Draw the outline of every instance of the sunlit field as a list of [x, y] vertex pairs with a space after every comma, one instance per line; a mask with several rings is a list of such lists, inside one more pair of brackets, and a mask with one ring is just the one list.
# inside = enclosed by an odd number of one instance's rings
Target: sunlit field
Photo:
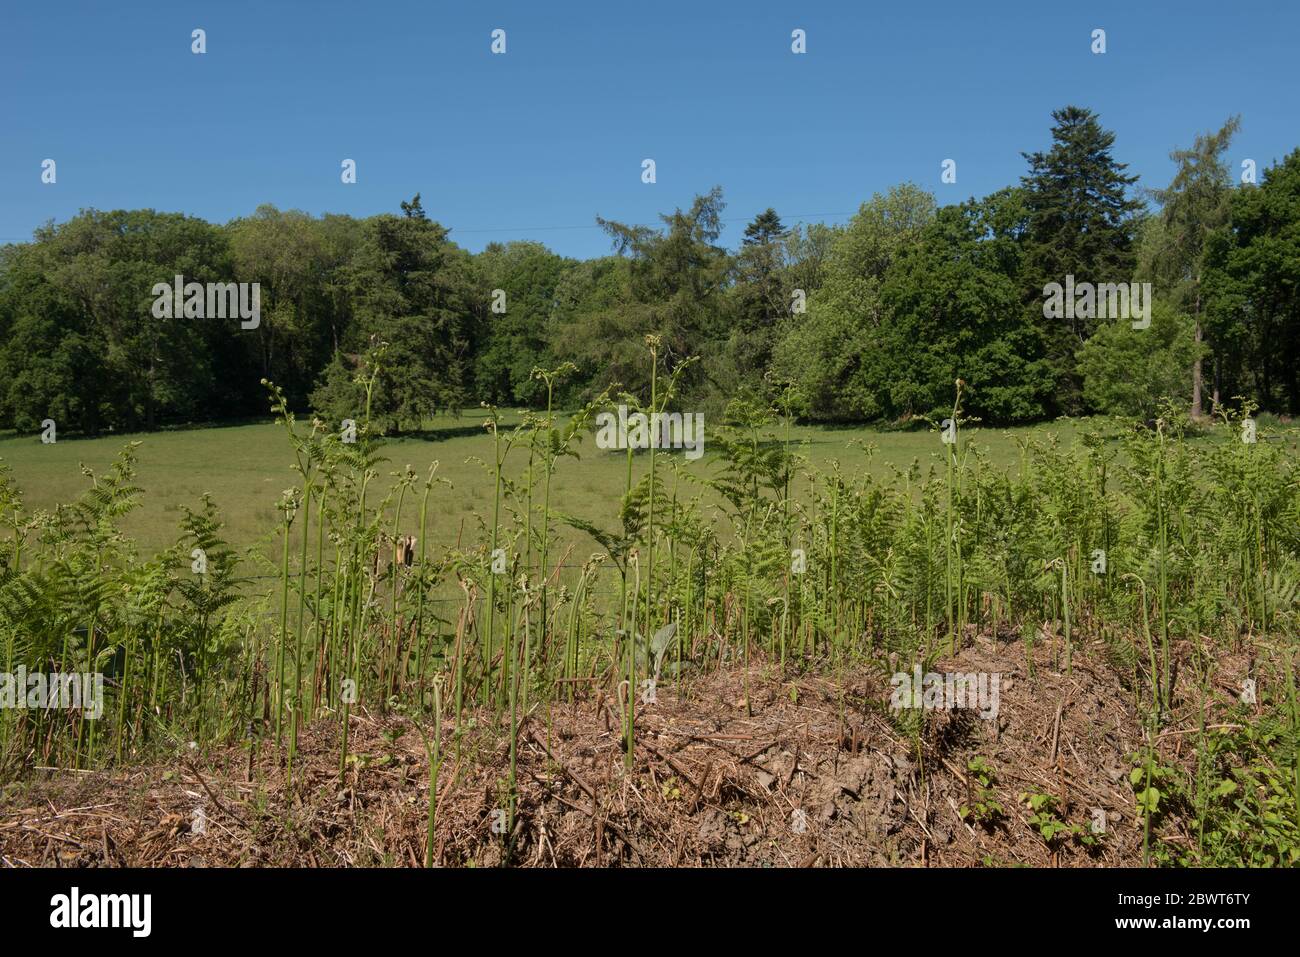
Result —
[[[125, 518], [121, 526], [147, 554], [173, 544], [179, 536], [180, 504], [196, 505], [202, 493], [208, 492], [220, 508], [228, 541], [240, 549], [267, 545], [278, 526], [276, 503], [283, 489], [293, 483], [292, 454], [283, 429], [270, 422], [91, 438], [67, 437], [45, 446], [36, 435], [0, 437], [0, 460], [10, 467], [28, 509], [49, 509], [72, 500], [89, 485], [82, 467], [101, 473], [128, 442], [139, 441], [137, 484], [143, 491], [139, 508]], [[428, 526], [434, 546], [453, 544], [458, 536], [478, 534], [475, 518], [492, 499], [492, 479], [482, 463], [491, 461], [492, 445], [481, 409], [466, 409], [458, 416], [438, 416], [419, 435], [389, 439], [379, 453], [385, 458], [376, 486], [381, 496], [393, 482], [391, 473], [409, 466], [422, 476], [436, 460], [439, 473], [451, 486], [440, 486], [429, 505]], [[837, 460], [848, 474], [864, 472], [880, 477], [917, 465], [922, 471], [942, 466], [942, 448], [935, 430], [887, 431], [860, 426], [828, 427], [793, 425], [788, 435], [793, 448], [819, 469]], [[577, 448], [580, 459], [562, 458], [556, 466], [552, 489], [555, 508], [595, 521], [617, 508], [626, 474], [625, 455], [597, 448], [591, 434]], [[1054, 437], [1066, 445], [1091, 428], [1112, 435], [1122, 428], [1107, 420], [1084, 419], [1007, 429], [969, 429], [968, 440], [988, 447], [990, 464], [1001, 468], [1017, 466], [1020, 440]], [[681, 466], [683, 493], [699, 491], [689, 481], [717, 474], [717, 459], [706, 438], [704, 457], [692, 463], [679, 451], [665, 450], [663, 459]], [[502, 413], [503, 428], [518, 424], [518, 414]], [[796, 480], [793, 493], [806, 493], [806, 480]], [[633, 468], [638, 476], [647, 466], [640, 455]], [[586, 546], [578, 535], [572, 535], [578, 555]], [[524, 453], [516, 450], [510, 464], [520, 462]]]

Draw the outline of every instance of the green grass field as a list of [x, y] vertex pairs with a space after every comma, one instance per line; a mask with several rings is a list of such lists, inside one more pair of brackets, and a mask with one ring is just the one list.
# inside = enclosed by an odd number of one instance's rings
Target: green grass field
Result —
[[[268, 545], [279, 525], [275, 504], [282, 490], [296, 483], [291, 446], [282, 428], [266, 423], [82, 439], [69, 438], [44, 446], [36, 435], [0, 438], [0, 459], [10, 467], [30, 511], [73, 501], [89, 484], [82, 467], [103, 473], [126, 443], [139, 440], [137, 484], [142, 488], [141, 506], [123, 522], [124, 528], [149, 555], [179, 538], [180, 505], [196, 506], [202, 493], [209, 492], [221, 510], [229, 541], [239, 549]], [[430, 545], [453, 542], [462, 531], [468, 544], [478, 532], [478, 516], [491, 521], [492, 477], [477, 460], [491, 461], [492, 441], [481, 427], [482, 415], [475, 410], [458, 417], [444, 416], [430, 422], [420, 437], [392, 439], [383, 448], [382, 478], [372, 503], [393, 483], [389, 474], [410, 465], [421, 477], [436, 460], [439, 475], [453, 485], [437, 491], [429, 513]], [[837, 459], [847, 472], [868, 468], [879, 475], [918, 461], [923, 469], [943, 462], [937, 432], [885, 432], [862, 427], [795, 426], [790, 437], [818, 469]], [[552, 507], [612, 528], [625, 481], [626, 453], [599, 449], [590, 435], [582, 443], [580, 460], [562, 460], [552, 481]], [[994, 465], [1014, 468], [1018, 456], [1015, 435], [1055, 433], [1066, 444], [1088, 427], [1087, 422], [1059, 422], [1012, 430], [968, 430], [965, 436], [989, 448]], [[717, 458], [710, 454], [706, 430], [705, 456], [691, 463], [679, 452], [667, 452], [691, 476], [703, 478], [717, 473]], [[507, 460], [505, 475], [519, 479], [527, 467], [527, 449], [516, 446]], [[562, 541], [576, 541], [575, 558], [585, 558], [591, 541], [573, 532]], [[416, 512], [409, 499], [404, 511], [403, 531], [415, 532]], [[700, 488], [684, 482], [678, 486], [684, 498], [695, 494]], [[638, 455], [633, 474], [640, 475], [646, 458]], [[518, 422], [517, 414], [502, 418], [507, 428]], [[666, 484], [674, 481], [670, 471], [660, 473]], [[877, 452], [868, 459], [866, 447], [874, 445]]]
[[[0, 437], [0, 461], [8, 465], [30, 511], [73, 501], [89, 484], [82, 467], [102, 474], [127, 442], [139, 441], [137, 483], [143, 490], [140, 507], [123, 521], [124, 530], [150, 555], [179, 539], [180, 505], [196, 506], [203, 492], [211, 493], [226, 524], [225, 535], [236, 549], [256, 548], [269, 556], [279, 523], [275, 504], [284, 489], [297, 484], [290, 442], [282, 428], [270, 422], [92, 438], [65, 438], [46, 446], [34, 435]], [[435, 491], [428, 515], [430, 547], [479, 540], [480, 522], [491, 522], [492, 479], [482, 462], [492, 460], [492, 444], [479, 409], [437, 417], [418, 436], [387, 439], [371, 505], [380, 500], [394, 481], [391, 475], [409, 465], [421, 477], [436, 460], [440, 477], [452, 483]], [[860, 426], [793, 426], [789, 436], [812, 467], [823, 469], [836, 459], [850, 475], [866, 469], [882, 477], [917, 463], [923, 471], [942, 467], [942, 447], [935, 431], [888, 431]], [[552, 512], [572, 514], [606, 528], [614, 528], [626, 476], [626, 453], [600, 450], [590, 435], [582, 442], [579, 459], [562, 459], [552, 481]], [[962, 437], [987, 449], [991, 466], [1013, 470], [1019, 465], [1018, 440], [1054, 436], [1065, 446], [1092, 429], [1113, 435], [1119, 427], [1110, 420], [1065, 420], [1012, 429], [965, 429]], [[661, 479], [670, 490], [675, 480], [666, 458], [683, 468], [676, 487], [684, 499], [700, 493], [707, 504], [718, 497], [687, 478], [703, 479], [718, 474], [720, 460], [710, 450], [707, 426], [704, 457], [689, 462], [679, 450], [660, 454]], [[574, 543], [573, 561], [582, 561], [598, 546], [583, 534], [560, 527], [561, 548]], [[527, 448], [517, 445], [507, 459], [504, 476], [521, 481], [527, 468]], [[402, 520], [402, 533], [417, 533], [417, 505], [408, 497]], [[809, 478], [801, 472], [793, 494], [803, 498]], [[518, 414], [503, 415], [503, 432], [519, 422]], [[647, 458], [641, 454], [634, 463], [634, 476], [643, 474]], [[780, 437], [780, 425], [768, 430]]]

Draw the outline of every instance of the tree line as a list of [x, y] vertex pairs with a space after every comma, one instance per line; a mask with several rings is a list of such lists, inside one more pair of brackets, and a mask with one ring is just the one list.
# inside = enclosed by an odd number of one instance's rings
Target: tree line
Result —
[[[1300, 148], [1243, 184], [1227, 154], [1240, 122], [1235, 117], [1171, 154], [1176, 173], [1163, 188], [1144, 189], [1115, 156], [1114, 136], [1091, 110], [1070, 106], [1054, 112], [1048, 148], [1024, 154], [1027, 168], [1017, 185], [942, 207], [933, 193], [909, 183], [872, 196], [845, 225], [786, 225], [772, 208], [753, 218], [734, 252], [719, 245], [725, 201], [717, 186], [653, 227], [596, 219], [612, 241], [611, 254], [587, 260], [566, 259], [536, 242], [495, 243], [472, 255], [426, 214], [418, 194], [394, 213], [363, 218], [263, 208], [224, 225], [177, 213], [90, 210], [0, 250], [0, 427], [30, 432], [52, 417], [62, 430], [92, 434], [265, 415], [264, 379], [277, 383], [291, 408], [314, 410], [334, 422], [361, 413], [370, 369], [371, 419], [388, 431], [416, 430], [432, 414], [479, 404], [537, 406], [547, 393], [535, 370], [573, 364], [555, 399], [576, 403], [611, 386], [649, 397], [644, 338], [654, 333], [669, 371], [696, 355], [677, 385], [681, 407], [716, 412], [739, 394], [786, 402], [806, 420], [905, 422], [950, 406], [954, 380], [965, 380], [968, 412], [993, 425], [1094, 412], [1150, 417], [1167, 398], [1195, 417], [1241, 398], [1278, 414], [1300, 411]], [[154, 317], [154, 287], [177, 274], [189, 281], [259, 283], [262, 316], [254, 329], [229, 321]], [[1083, 309], [1063, 315], [1044, 309], [1045, 288], [1068, 277], [1090, 284], [1149, 282], [1155, 298], [1145, 327]]]

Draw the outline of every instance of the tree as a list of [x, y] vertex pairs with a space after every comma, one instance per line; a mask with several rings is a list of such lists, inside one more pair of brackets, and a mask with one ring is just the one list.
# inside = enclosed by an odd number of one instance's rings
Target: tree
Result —
[[[1216, 132], [1197, 135], [1191, 149], [1176, 149], [1169, 154], [1177, 168], [1169, 187], [1151, 192], [1162, 208], [1162, 230], [1154, 230], [1149, 234], [1155, 241], [1150, 248], [1151, 266], [1163, 293], [1177, 309], [1190, 312], [1193, 318], [1195, 343], [1202, 342], [1202, 282], [1204, 251], [1208, 237], [1228, 223], [1231, 215], [1232, 179], [1224, 155], [1240, 125], [1240, 116], [1233, 116]], [[1191, 372], [1191, 417], [1196, 419], [1202, 416], [1202, 350], [1196, 349]]]
[[749, 246], [762, 246], [771, 244], [783, 238], [787, 232], [781, 221], [780, 217], [773, 208], [768, 207], [765, 211], [759, 214], [747, 226], [744, 232], [743, 244]]
[[917, 244], [902, 251], [887, 270], [880, 297], [886, 312], [874, 350], [863, 364], [865, 378], [887, 417], [936, 416], [951, 406], [954, 382], [959, 377], [967, 383], [966, 410], [990, 423], [1005, 424], [1043, 417], [1052, 388], [1051, 366], [1042, 358], [1039, 331], [1021, 307], [1018, 279], [1022, 249], [1020, 233], [1025, 214], [1022, 192], [1009, 188], [978, 201], [943, 207], [925, 228]]
[[1113, 322], [1102, 325], [1079, 351], [1078, 370], [1083, 382], [1083, 395], [1091, 409], [1101, 413], [1147, 419], [1153, 418], [1159, 411], [1164, 398], [1184, 402], [1190, 398], [1191, 386], [1187, 371], [1205, 349], [1196, 337], [1194, 320], [1163, 299], [1153, 305], [1150, 328], [1135, 330], [1129, 322]]
[[449, 241], [447, 229], [427, 218], [418, 195], [410, 202], [402, 202], [402, 217], [386, 214], [367, 219], [360, 243], [342, 278], [356, 320], [349, 337], [351, 348], [359, 353], [369, 341], [386, 343], [388, 347], [372, 399], [372, 419], [380, 430], [417, 426], [438, 409], [459, 407], [467, 401], [472, 389], [471, 357], [474, 317], [486, 310], [487, 302], [475, 302], [470, 257]]
[[353, 364], [337, 351], [321, 374], [317, 385], [310, 395], [311, 408], [325, 421], [337, 427], [344, 419], [351, 418], [360, 422], [364, 412], [365, 390], [358, 378], [358, 371]]
[[745, 230], [741, 247], [734, 259], [731, 312], [735, 317], [735, 322], [719, 357], [724, 368], [715, 373], [715, 379], [727, 378], [721, 390], [728, 395], [735, 395], [742, 387], [760, 392], [763, 386], [763, 376], [769, 365], [778, 323], [791, 310], [785, 256], [789, 234], [774, 209], [768, 208], [749, 223]]
[[[721, 231], [721, 212], [725, 207], [720, 186], [696, 197], [689, 208], [660, 216], [665, 228], [657, 229], [596, 218], [612, 239], [616, 255], [628, 257], [627, 282], [615, 315], [605, 327], [613, 339], [605, 345], [614, 375], [629, 391], [642, 392], [649, 398], [649, 370], [644, 360], [644, 336], [654, 334], [661, 338], [661, 355], [668, 372], [693, 355], [715, 355], [730, 326], [724, 300], [730, 266], [728, 252], [716, 244]], [[679, 397], [699, 402], [710, 386], [707, 362], [693, 365], [679, 385]]]
[[789, 230], [784, 240], [788, 290], [792, 296], [794, 289], [802, 290], [806, 297], [811, 297], [823, 284], [830, 252], [844, 228], [839, 226], [814, 223], [803, 227], [797, 226]]
[[1204, 281], [1206, 327], [1225, 395], [1251, 395], [1262, 407], [1300, 411], [1300, 149], [1296, 149], [1280, 163], [1266, 170], [1259, 185], [1242, 187], [1233, 192], [1230, 227], [1222, 227], [1206, 240]]
[[801, 412], [820, 420], [873, 419], [886, 414], [890, 404], [872, 367], [883, 360], [880, 351], [881, 328], [888, 321], [880, 290], [889, 266], [903, 251], [916, 244], [935, 214], [934, 196], [911, 183], [892, 188], [886, 195], [876, 194], [834, 238], [824, 266], [825, 282], [809, 299], [806, 313], [786, 316], [772, 365], [775, 376], [797, 385], [807, 403]]
[[644, 364], [644, 341], [636, 342], [637, 326], [626, 316], [625, 307], [631, 264], [627, 258], [611, 255], [566, 265], [556, 287], [547, 338], [557, 358], [575, 363], [579, 371], [572, 379], [573, 398], [586, 401], [613, 382], [624, 383], [637, 377], [639, 367]]
[[[302, 211], [281, 211], [271, 205], [262, 205], [249, 217], [233, 221], [227, 227], [236, 277], [239, 281], [260, 283], [261, 323], [246, 336], [250, 358], [260, 378], [270, 378], [283, 388], [291, 403], [300, 406], [316, 374], [335, 349], [334, 332], [340, 322], [335, 314], [343, 304], [329, 294], [327, 278], [351, 257], [359, 237], [354, 229], [350, 233], [331, 228]], [[333, 217], [332, 227], [345, 217]]]
[[556, 365], [548, 337], [548, 328], [558, 286], [566, 264], [565, 260], [537, 242], [513, 242], [506, 244], [492, 243], [475, 258], [482, 300], [492, 303], [485, 317], [486, 333], [476, 351], [475, 378], [481, 399], [497, 404], [534, 403], [545, 400], [545, 386], [531, 374], [535, 368], [550, 368]]
[[1057, 380], [1057, 402], [1062, 411], [1077, 412], [1080, 408], [1080, 383], [1074, 368], [1075, 351], [1095, 330], [1095, 319], [1044, 319], [1041, 308], [1043, 287], [1050, 282], [1064, 283], [1067, 274], [1094, 284], [1131, 281], [1136, 260], [1133, 245], [1136, 215], [1144, 206], [1127, 192], [1138, 178], [1124, 174], [1127, 165], [1117, 162], [1111, 154], [1115, 134], [1103, 129], [1095, 112], [1069, 105], [1053, 112], [1052, 146], [1048, 151], [1023, 154], [1029, 163], [1029, 173], [1022, 178], [1028, 215], [1024, 272], [1026, 307], [1043, 327], [1044, 342]]
[[152, 313], [153, 287], [183, 275], [186, 282], [226, 281], [232, 272], [226, 238], [219, 229], [199, 219], [149, 210], [103, 212], [89, 209], [63, 224], [37, 229], [34, 242], [6, 258], [6, 278], [0, 298], [0, 315], [8, 333], [3, 362], [8, 386], [6, 414], [15, 422], [38, 422], [57, 409], [65, 418], [59, 425], [92, 432], [108, 428], [153, 428], [163, 420], [192, 420], [245, 411], [221, 400], [220, 383], [230, 378], [241, 331], [236, 320], [157, 318]]

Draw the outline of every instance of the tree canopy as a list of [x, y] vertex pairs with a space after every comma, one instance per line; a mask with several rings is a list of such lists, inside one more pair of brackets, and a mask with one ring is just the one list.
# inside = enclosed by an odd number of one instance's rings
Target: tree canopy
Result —
[[[845, 224], [789, 223], [771, 206], [751, 215], [734, 250], [721, 244], [726, 203], [716, 186], [647, 227], [596, 217], [611, 241], [610, 254], [588, 260], [566, 259], [536, 242], [493, 243], [472, 255], [426, 212], [420, 195], [399, 201], [397, 211], [364, 218], [263, 207], [224, 225], [155, 210], [87, 211], [0, 250], [0, 426], [28, 431], [50, 416], [66, 431], [130, 430], [266, 414], [262, 378], [275, 381], [291, 406], [336, 420], [359, 415], [366, 356], [383, 351], [371, 398], [372, 418], [385, 431], [417, 429], [433, 412], [488, 403], [528, 406], [545, 400], [535, 369], [574, 363], [555, 400], [573, 403], [612, 387], [648, 397], [645, 339], [656, 335], [669, 372], [694, 356], [677, 386], [676, 403], [718, 413], [740, 393], [770, 400], [792, 387], [798, 413], [808, 419], [904, 422], [942, 411], [960, 377], [972, 412], [993, 425], [1089, 411], [1147, 415], [1158, 398], [1171, 398], [1200, 415], [1203, 366], [1211, 402], [1243, 397], [1280, 413], [1300, 410], [1300, 149], [1263, 173], [1259, 185], [1233, 183], [1224, 156], [1241, 122], [1235, 117], [1171, 154], [1175, 169], [1168, 185], [1141, 192], [1096, 112], [1071, 105], [1053, 112], [1047, 147], [1025, 153], [1026, 173], [1014, 186], [940, 207], [929, 191], [909, 182], [871, 196]], [[231, 318], [155, 318], [153, 287], [179, 276], [185, 284], [258, 283], [261, 321], [247, 329]], [[1098, 311], [1044, 309], [1045, 286], [1150, 282], [1155, 300], [1150, 327], [1140, 328]]]

